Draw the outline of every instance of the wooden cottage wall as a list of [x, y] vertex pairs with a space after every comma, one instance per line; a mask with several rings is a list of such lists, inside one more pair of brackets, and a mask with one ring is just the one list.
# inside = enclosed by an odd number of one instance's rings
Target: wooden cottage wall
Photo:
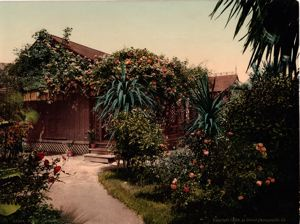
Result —
[[60, 140], [83, 141], [87, 141], [87, 132], [89, 128], [89, 102], [86, 98], [79, 96], [76, 96], [63, 100], [56, 101], [50, 104], [45, 101], [36, 101], [28, 102], [28, 106], [36, 110], [39, 114], [39, 119], [37, 123], [34, 127], [29, 136], [30, 141], [45, 140]]

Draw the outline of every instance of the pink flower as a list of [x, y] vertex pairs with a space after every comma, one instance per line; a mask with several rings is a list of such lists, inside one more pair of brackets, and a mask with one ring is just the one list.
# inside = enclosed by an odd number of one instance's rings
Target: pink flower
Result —
[[206, 149], [204, 149], [203, 152], [204, 155], [207, 156], [209, 155], [209, 151]]
[[243, 195], [239, 195], [241, 196], [238, 196], [238, 200], [240, 200], [240, 201], [245, 199]]
[[172, 184], [177, 184], [177, 178], [174, 178], [172, 182]]
[[189, 175], [190, 178], [194, 178], [196, 175], [192, 172], [190, 172]]
[[256, 181], [256, 185], [260, 187], [261, 185], [262, 187], [262, 182], [263, 181], [260, 180]]

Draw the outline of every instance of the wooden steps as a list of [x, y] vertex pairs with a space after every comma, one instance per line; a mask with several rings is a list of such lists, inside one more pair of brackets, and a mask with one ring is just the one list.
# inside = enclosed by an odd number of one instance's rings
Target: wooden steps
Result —
[[94, 162], [103, 163], [107, 164], [112, 163], [116, 160], [115, 159], [116, 156], [111, 154], [109, 155], [103, 155], [92, 153], [88, 153], [90, 154], [85, 154], [84, 156], [84, 160], [87, 161]]
[[84, 160], [86, 161], [102, 163], [106, 163], [106, 164], [114, 162], [116, 157], [112, 152], [107, 149], [108, 147], [108, 142], [96, 142], [96, 147], [94, 148], [89, 148], [89, 153], [84, 155]]
[[105, 148], [100, 148], [96, 147], [98, 148], [89, 148], [89, 153], [91, 153], [105, 155], [111, 154], [111, 151], [110, 151]]

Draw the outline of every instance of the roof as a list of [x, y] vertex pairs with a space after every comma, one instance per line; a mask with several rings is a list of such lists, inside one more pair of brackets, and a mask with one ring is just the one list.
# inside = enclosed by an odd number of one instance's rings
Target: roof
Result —
[[214, 92], [221, 92], [227, 89], [234, 84], [239, 81], [238, 77], [235, 73], [235, 75], [227, 75], [215, 76], [211, 76], [209, 77], [209, 81], [210, 85], [213, 85], [214, 82]]
[[[69, 41], [65, 44], [65, 47], [71, 51], [84, 57], [86, 57], [92, 60], [96, 59], [98, 57], [102, 57], [109, 54], [106, 53], [80, 44], [70, 41]], [[55, 41], [59, 43], [63, 43], [64, 39], [56, 36], [55, 35], [51, 35], [51, 36], [53, 39]]]

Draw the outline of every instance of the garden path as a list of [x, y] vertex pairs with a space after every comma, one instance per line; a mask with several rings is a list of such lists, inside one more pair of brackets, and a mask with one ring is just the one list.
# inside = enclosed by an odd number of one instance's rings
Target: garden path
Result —
[[[102, 170], [100, 169], [109, 166], [105, 164], [95, 163], [84, 161], [83, 156], [69, 157], [62, 167], [63, 170], [70, 173], [71, 175], [62, 174], [60, 179], [64, 182], [56, 182], [50, 189], [49, 195], [52, 199], [51, 203], [55, 208], [63, 210], [66, 213], [70, 213], [74, 214], [78, 223], [93, 224], [142, 224], [143, 222], [141, 218], [119, 201], [108, 194], [104, 187], [99, 183], [97, 174]], [[54, 158], [58, 156], [53, 156]]]

